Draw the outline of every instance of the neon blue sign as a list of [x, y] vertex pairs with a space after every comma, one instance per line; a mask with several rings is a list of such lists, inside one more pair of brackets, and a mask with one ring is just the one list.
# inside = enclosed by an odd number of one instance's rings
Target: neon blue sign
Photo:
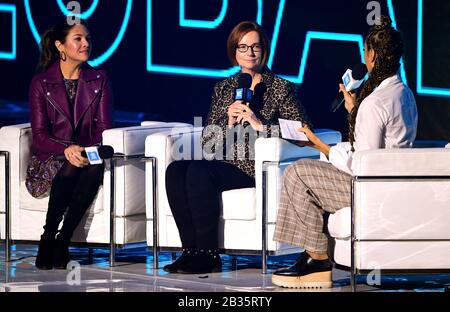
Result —
[[[152, 0], [147, 0], [147, 42], [146, 61], [147, 71], [169, 74], [224, 78], [240, 71], [238, 66], [222, 69], [176, 66], [168, 64], [158, 64], [153, 61], [152, 12]], [[297, 75], [291, 76], [287, 75], [281, 76], [295, 83], [303, 83], [310, 47], [312, 40], [327, 40], [357, 43], [361, 58], [363, 62], [363, 37], [359, 34], [313, 31], [307, 31], [303, 49], [301, 53], [299, 71]], [[423, 86], [423, 0], [417, 0], [418, 7], [417, 56], [417, 94], [442, 97], [450, 97], [450, 89]], [[222, 0], [218, 2], [219, 14], [212, 20], [189, 19], [186, 15], [186, 0], [179, 0], [179, 27], [213, 29], [222, 25], [228, 12], [229, 0]], [[133, 0], [127, 0], [125, 12], [119, 31], [110, 47], [102, 54], [88, 63], [93, 66], [97, 66], [109, 59], [119, 46], [123, 38], [129, 22]], [[12, 16], [12, 44], [11, 51], [0, 51], [0, 59], [16, 59], [17, 17], [15, 4], [0, 4], [0, 11], [10, 12]], [[271, 53], [268, 59], [268, 66], [272, 67], [275, 57], [286, 0], [279, 0], [271, 43]], [[72, 13], [66, 7], [63, 0], [56, 0], [56, 4], [65, 16], [74, 15], [84, 19], [90, 18], [98, 7], [99, 0], [93, 0], [89, 8], [79, 14]], [[31, 31], [37, 43], [40, 44], [40, 36], [33, 19], [30, 7], [30, 0], [24, 0], [25, 13]], [[393, 27], [397, 28], [396, 18], [392, 0], [386, 0], [388, 12], [393, 22]], [[256, 21], [262, 25], [263, 0], [256, 0], [257, 6]], [[403, 81], [407, 83], [403, 57], [401, 61], [400, 74]]]
[[[105, 52], [95, 59], [88, 61], [89, 64], [94, 67], [98, 66], [105, 62], [116, 50], [121, 42], [123, 38], [129, 22], [133, 0], [127, 0], [127, 3], [123, 20], [118, 33], [115, 39], [109, 48]], [[40, 44], [41, 37], [38, 32], [32, 16], [29, 0], [24, 0], [25, 11], [28, 23], [30, 27], [33, 36], [38, 44]], [[88, 18], [92, 15], [96, 8], [98, 4], [98, 0], [94, 0], [89, 9], [83, 13], [78, 15], [82, 18]], [[66, 9], [61, 0], [57, 0], [58, 5], [65, 16], [73, 15], [77, 16], [77, 14], [74, 14]]]
[[215, 20], [211, 21], [200, 20], [186, 19], [185, 16], [185, 0], [179, 0], [179, 22], [180, 26], [184, 27], [199, 28], [207, 28], [212, 29], [218, 27], [223, 21], [225, 17], [227, 11], [228, 5], [228, 0], [222, 0], [222, 6], [219, 15]]
[[11, 13], [12, 23], [12, 34], [11, 51], [0, 51], [0, 59], [16, 60], [16, 56], [17, 44], [16, 45], [17, 28], [16, 21], [17, 17], [16, 10], [16, 6], [13, 4], [0, 4], [0, 11], [9, 12]]
[[[215, 69], [192, 67], [179, 66], [156, 64], [153, 62], [152, 53], [152, 0], [147, 0], [147, 71], [170, 74], [184, 75], [208, 77], [219, 77], [224, 78], [239, 72], [239, 67], [235, 66], [227, 69]], [[180, 26], [185, 27], [206, 28], [210, 29], [217, 28], [223, 21], [228, 5], [228, 0], [222, 0], [222, 5], [219, 17], [212, 21], [189, 20], [185, 18], [185, 0], [180, 0]], [[262, 0], [257, 0], [257, 21], [260, 25], [262, 21], [263, 4]]]
[[442, 88], [427, 87], [423, 86], [422, 74], [423, 72], [423, 0], [418, 0], [418, 19], [417, 23], [418, 27], [417, 34], [417, 93], [423, 95], [435, 96], [440, 97], [450, 97], [450, 89]]

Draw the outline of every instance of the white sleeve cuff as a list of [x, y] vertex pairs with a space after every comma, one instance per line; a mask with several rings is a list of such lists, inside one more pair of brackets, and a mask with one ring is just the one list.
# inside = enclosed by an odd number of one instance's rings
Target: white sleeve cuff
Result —
[[343, 142], [331, 147], [329, 153], [329, 159], [330, 163], [338, 169], [351, 175], [352, 175], [351, 165], [352, 163], [352, 156], [351, 147], [349, 142]]

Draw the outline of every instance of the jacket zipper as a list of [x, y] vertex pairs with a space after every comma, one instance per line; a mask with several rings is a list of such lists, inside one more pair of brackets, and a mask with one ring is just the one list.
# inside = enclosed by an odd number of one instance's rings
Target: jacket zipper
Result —
[[56, 110], [71, 124], [69, 119], [67, 117], [64, 112], [62, 112], [58, 106], [54, 103], [52, 98], [50, 98], [47, 94], [47, 98], [49, 102], [54, 108]]

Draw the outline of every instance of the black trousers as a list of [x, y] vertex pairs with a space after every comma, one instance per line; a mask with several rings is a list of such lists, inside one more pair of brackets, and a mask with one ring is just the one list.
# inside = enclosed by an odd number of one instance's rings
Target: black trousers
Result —
[[251, 187], [255, 187], [255, 180], [240, 170], [235, 165], [220, 161], [192, 160], [185, 161], [177, 161], [170, 164], [166, 171], [166, 190], [169, 204], [180, 234], [183, 248], [218, 249], [218, 231], [221, 202], [221, 193], [228, 190]]
[[55, 237], [60, 223], [65, 213], [66, 215], [59, 236], [63, 241], [70, 241], [73, 233], [93, 201], [103, 180], [104, 164], [98, 165], [89, 165], [82, 168], [75, 167], [66, 161], [58, 172], [52, 182], [46, 219], [46, 223], [44, 227], [44, 236], [49, 237]]

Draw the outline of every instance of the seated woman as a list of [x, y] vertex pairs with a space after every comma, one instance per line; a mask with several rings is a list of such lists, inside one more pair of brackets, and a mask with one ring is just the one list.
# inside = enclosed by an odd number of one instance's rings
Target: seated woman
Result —
[[285, 173], [274, 237], [276, 241], [298, 246], [305, 250], [292, 266], [275, 271], [271, 281], [278, 286], [298, 288], [307, 287], [332, 287], [332, 264], [327, 255], [327, 237], [323, 231], [324, 225], [323, 214], [333, 213], [342, 208], [350, 206], [351, 196], [350, 192], [352, 168], [352, 152], [373, 149], [411, 147], [415, 138], [417, 129], [417, 110], [414, 97], [410, 89], [402, 83], [397, 74], [404, 49], [401, 34], [391, 26], [391, 20], [387, 17], [381, 17], [381, 24], [370, 28], [365, 40], [364, 59], [369, 72], [369, 78], [365, 83], [358, 98], [346, 91], [344, 85], [339, 86], [345, 97], [345, 106], [349, 114], [349, 135], [350, 147], [346, 148], [342, 145], [330, 147], [317, 138], [311, 130], [305, 127], [298, 130], [305, 133], [311, 145], [327, 155], [330, 163], [316, 160], [301, 160], [288, 167]]
[[[87, 159], [81, 154], [85, 147], [101, 144], [103, 131], [112, 127], [112, 94], [105, 71], [92, 69], [86, 62], [90, 55], [91, 45], [89, 32], [83, 22], [71, 25], [64, 21], [45, 32], [41, 41], [41, 52], [39, 68], [42, 72], [33, 77], [30, 88], [29, 95], [32, 133], [33, 137], [32, 154], [27, 172], [26, 187], [35, 198], [50, 193], [45, 225], [41, 238], [35, 264], [37, 268], [46, 270], [54, 268], [66, 269], [69, 259], [69, 244], [73, 233], [93, 201], [103, 180], [104, 165], [90, 165]], [[58, 228], [65, 213], [64, 222], [57, 236]], [[65, 156], [64, 162], [58, 162], [57, 156]]]
[[[251, 139], [258, 132], [275, 133], [279, 118], [303, 121], [305, 125], [310, 125], [297, 97], [295, 85], [275, 75], [266, 67], [269, 51], [269, 43], [261, 27], [253, 22], [241, 22], [232, 30], [227, 43], [229, 57], [233, 65], [239, 65], [242, 73], [251, 74], [252, 80], [250, 89], [256, 92], [248, 107], [240, 101], [234, 101], [234, 91], [238, 86], [239, 74], [219, 82], [215, 86], [210, 110], [202, 138], [204, 149], [216, 155], [214, 160], [184, 160], [171, 163], [166, 170], [166, 190], [169, 203], [181, 238], [183, 254], [171, 264], [165, 266], [163, 270], [173, 273], [205, 273], [221, 270], [221, 261], [218, 250], [219, 223], [221, 202], [221, 193], [228, 190], [251, 187], [255, 187], [254, 170], [254, 143]], [[223, 149], [227, 149], [227, 157], [222, 158]]]

